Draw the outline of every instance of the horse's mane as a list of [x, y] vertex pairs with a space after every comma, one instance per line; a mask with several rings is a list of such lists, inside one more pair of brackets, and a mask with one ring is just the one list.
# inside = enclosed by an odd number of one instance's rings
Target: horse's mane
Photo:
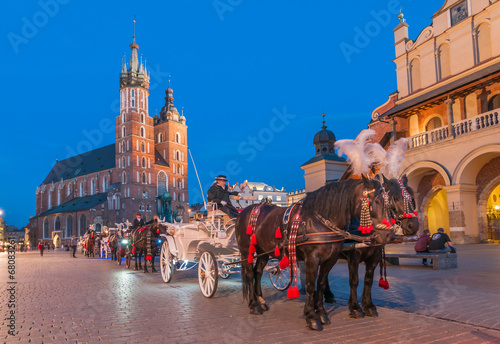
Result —
[[348, 179], [348, 180], [332, 182], [324, 186], [317, 190], [307, 194], [303, 201], [302, 216], [314, 217], [315, 212], [329, 220], [334, 224], [340, 227], [344, 227], [351, 220], [351, 216], [356, 206], [355, 188], [364, 182], [360, 179]]

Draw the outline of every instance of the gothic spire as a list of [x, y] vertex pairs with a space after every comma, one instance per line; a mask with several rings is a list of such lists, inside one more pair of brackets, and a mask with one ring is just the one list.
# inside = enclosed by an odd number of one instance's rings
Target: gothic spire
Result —
[[130, 44], [131, 52], [130, 67], [129, 71], [138, 72], [139, 70], [138, 54], [137, 53], [139, 47], [136, 43], [135, 36], [135, 20], [133, 20], [133, 41], [131, 45]]

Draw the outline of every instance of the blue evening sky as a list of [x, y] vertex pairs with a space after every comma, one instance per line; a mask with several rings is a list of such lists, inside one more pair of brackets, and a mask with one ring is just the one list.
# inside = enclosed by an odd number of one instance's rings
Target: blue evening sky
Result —
[[[386, 101], [389, 94], [396, 90], [393, 29], [399, 23], [395, 9], [402, 8], [410, 28], [410, 38], [415, 39], [420, 31], [431, 23], [431, 17], [443, 4], [442, 0], [341, 1], [337, 0], [298, 1], [294, 0], [124, 1], [25, 0], [4, 2], [0, 25], [2, 77], [1, 90], [0, 207], [8, 224], [24, 226], [35, 212], [35, 192], [57, 159], [63, 159], [89, 148], [94, 149], [114, 142], [115, 132], [102, 128], [102, 124], [118, 115], [119, 74], [124, 53], [129, 59], [134, 15], [137, 22], [136, 35], [139, 50], [151, 72], [150, 116], [162, 108], [170, 74], [176, 107], [180, 110], [183, 106], [188, 126], [188, 140], [205, 192], [217, 173], [227, 174], [231, 184], [245, 180], [263, 182], [290, 190], [304, 187], [302, 164], [314, 156], [313, 136], [321, 127], [321, 113], [325, 111], [328, 128], [339, 138], [353, 138], [369, 123], [372, 110]], [[190, 161], [189, 180], [190, 203], [201, 202], [198, 183]]]

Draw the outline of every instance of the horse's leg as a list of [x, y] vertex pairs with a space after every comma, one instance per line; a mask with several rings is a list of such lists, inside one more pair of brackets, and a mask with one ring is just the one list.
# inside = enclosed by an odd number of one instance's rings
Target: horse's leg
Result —
[[141, 256], [144, 255], [144, 268], [143, 272], [146, 273], [148, 273], [149, 272], [147, 268], [147, 263], [146, 256], [147, 254], [145, 245], [141, 251], [140, 250], [139, 261], [139, 265], [140, 267], [141, 260]]
[[313, 330], [322, 331], [323, 329], [319, 315], [315, 311], [315, 297], [317, 297], [317, 293], [315, 291], [316, 283], [318, 272], [319, 261], [317, 257], [311, 255], [305, 258], [306, 278], [306, 300], [304, 308], [304, 314], [306, 318], [307, 327]]
[[363, 309], [366, 315], [372, 317], [377, 317], [378, 313], [376, 307], [372, 301], [371, 294], [375, 270], [377, 266], [380, 262], [382, 258], [382, 249], [380, 248], [375, 251], [372, 255], [365, 260], [366, 269], [365, 274], [364, 287], [362, 297], [362, 303]]
[[332, 303], [336, 302], [335, 297], [329, 285], [328, 276], [327, 274], [326, 287], [325, 285], [324, 296], [324, 301], [327, 303]]
[[266, 303], [262, 296], [261, 280], [265, 266], [266, 266], [269, 259], [269, 255], [265, 255], [258, 258], [256, 264], [254, 268], [254, 277], [255, 275], [254, 284], [255, 292], [257, 300], [260, 304], [261, 307], [263, 311], [265, 311], [269, 310], [269, 308]]
[[135, 249], [135, 252], [131, 257], [133, 256], [135, 261], [135, 265], [134, 270], [139, 270], [138, 264], [138, 260], [139, 250], [134, 244], [133, 248], [133, 252]]
[[241, 263], [242, 288], [244, 298], [248, 298], [248, 303], [250, 311], [250, 314], [259, 315], [263, 314], [263, 311], [261, 307], [259, 302], [257, 301], [256, 296], [254, 285], [254, 280], [255, 276], [253, 266], [253, 264], [246, 261]]
[[315, 310], [319, 317], [322, 324], [329, 324], [331, 323], [329, 319], [326, 311], [324, 307], [323, 298], [324, 291], [328, 282], [328, 275], [330, 271], [338, 259], [331, 259], [320, 265], [317, 286], [317, 294], [315, 297]]
[[356, 250], [348, 253], [347, 258], [349, 273], [350, 295], [348, 303], [349, 311], [349, 317], [354, 318], [364, 318], [364, 313], [358, 302], [357, 292], [357, 288], [359, 283], [359, 276], [358, 272], [360, 260], [361, 257], [359, 252]]

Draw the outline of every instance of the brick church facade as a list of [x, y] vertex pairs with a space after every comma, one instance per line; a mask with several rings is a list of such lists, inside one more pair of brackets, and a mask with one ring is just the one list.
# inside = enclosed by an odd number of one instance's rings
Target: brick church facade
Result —
[[37, 235], [37, 239], [53, 240], [56, 235], [63, 241], [74, 235], [82, 235], [92, 223], [98, 231], [104, 226], [115, 227], [115, 223], [133, 220], [138, 212], [147, 220], [164, 210], [167, 202], [177, 215], [177, 220], [188, 221], [188, 192], [187, 133], [186, 118], [178, 112], [173, 103], [173, 91], [169, 86], [166, 91], [165, 104], [158, 115], [149, 117], [149, 76], [146, 66], [139, 62], [137, 52], [139, 47], [136, 43], [134, 34], [129, 65], [125, 62], [122, 66], [119, 88], [120, 96], [120, 115], [116, 117], [116, 138], [115, 143], [57, 162], [42, 183], [36, 188], [36, 215], [30, 218], [30, 227]]

